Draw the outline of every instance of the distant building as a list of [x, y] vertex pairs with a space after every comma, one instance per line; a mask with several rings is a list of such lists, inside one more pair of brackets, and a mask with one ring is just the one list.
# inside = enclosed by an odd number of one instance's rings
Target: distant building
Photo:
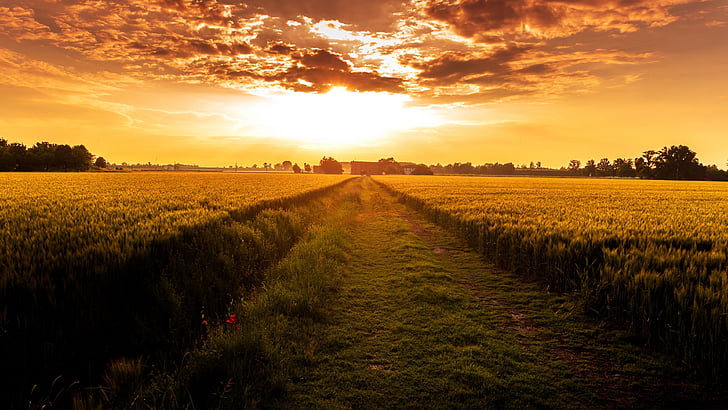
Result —
[[383, 164], [379, 162], [355, 161], [351, 161], [350, 166], [351, 172], [350, 170], [351, 175], [379, 175], [383, 174]]
[[400, 162], [399, 164], [402, 169], [403, 173], [406, 175], [411, 175], [414, 171], [417, 165], [417, 164], [409, 162]]

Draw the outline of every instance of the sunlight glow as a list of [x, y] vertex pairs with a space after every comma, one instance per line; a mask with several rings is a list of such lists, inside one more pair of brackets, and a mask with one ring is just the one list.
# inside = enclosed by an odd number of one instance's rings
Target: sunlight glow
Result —
[[284, 138], [302, 142], [306, 146], [338, 146], [375, 145], [381, 143], [395, 131], [415, 128], [436, 126], [439, 122], [438, 115], [425, 108], [406, 107], [406, 103], [412, 99], [408, 96], [383, 92], [352, 92], [343, 87], [336, 87], [324, 94], [302, 93], [286, 93], [269, 97], [268, 102], [260, 105], [256, 111], [254, 133], [258, 135]]

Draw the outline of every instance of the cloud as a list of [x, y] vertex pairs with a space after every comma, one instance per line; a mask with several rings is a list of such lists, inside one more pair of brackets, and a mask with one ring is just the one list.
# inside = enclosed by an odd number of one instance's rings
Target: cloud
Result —
[[510, 45], [510, 46], [498, 49], [486, 57], [474, 58], [472, 54], [458, 53], [445, 53], [433, 59], [415, 65], [415, 67], [422, 69], [421, 78], [436, 84], [450, 84], [462, 81], [472, 75], [491, 74], [501, 74], [510, 70], [510, 63], [518, 60], [533, 47], [529, 46]]
[[448, 24], [455, 32], [466, 37], [485, 39], [493, 37], [546, 38], [566, 37], [586, 30], [626, 32], [635, 31], [644, 26], [652, 27], [666, 25], [676, 20], [670, 13], [670, 8], [676, 5], [691, 2], [689, 0], [496, 0], [426, 0], [418, 3], [425, 16]]
[[326, 92], [333, 87], [343, 86], [355, 91], [383, 91], [396, 93], [403, 92], [401, 79], [381, 76], [371, 72], [353, 72], [351, 66], [339, 56], [324, 50], [312, 50], [295, 57], [296, 63], [283, 73], [267, 78], [279, 82], [284, 86], [300, 91]]
[[[50, 1], [24, 0], [11, 7], [0, 7], [0, 49], [18, 54], [11, 60], [47, 81], [87, 81], [90, 73], [103, 72], [105, 76], [140, 82], [168, 81], [226, 87], [253, 92], [266, 88], [285, 89], [303, 92], [322, 92], [339, 85], [353, 90], [407, 93], [424, 102], [434, 99], [485, 101], [524, 95], [555, 95], [561, 92], [581, 91], [602, 81], [605, 65], [646, 62], [641, 53], [606, 50], [593, 46], [557, 48], [552, 41], [586, 33], [627, 33], [649, 27], [663, 26], [677, 19], [670, 9], [688, 0], [378, 0], [357, 3], [346, 0], [120, 0], [106, 3], [93, 0]], [[32, 75], [11, 79], [33, 87]]]
[[375, 32], [380, 31], [390, 32], [394, 30], [398, 21], [398, 16], [408, 9], [407, 1], [399, 0], [376, 0], [362, 1], [340, 0], [252, 0], [247, 3], [261, 13], [280, 17], [287, 20], [298, 20], [302, 15], [316, 21], [325, 20], [338, 20], [354, 26], [359, 29]]

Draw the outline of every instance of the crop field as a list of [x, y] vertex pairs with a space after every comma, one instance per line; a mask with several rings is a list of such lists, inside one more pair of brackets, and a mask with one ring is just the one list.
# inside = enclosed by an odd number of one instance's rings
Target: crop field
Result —
[[6, 279], [9, 273], [31, 273], [38, 260], [51, 261], [67, 257], [78, 258], [79, 254], [94, 251], [101, 253], [114, 254], [123, 259], [150, 241], [174, 234], [185, 226], [195, 226], [225, 215], [245, 215], [249, 210], [266, 203], [284, 202], [305, 192], [326, 187], [342, 180], [341, 176], [315, 175], [310, 176], [271, 174], [210, 174], [198, 173], [176, 174], [155, 173], [143, 174], [28, 174], [0, 174], [0, 266]]
[[723, 183], [566, 178], [384, 176], [352, 178], [348, 176], [221, 173], [0, 173], [0, 408], [344, 408], [361, 407], [490, 408], [656, 408], [677, 402], [700, 409], [705, 403], [725, 408], [728, 398], [711, 382], [723, 380], [728, 367], [728, 187]]
[[3, 391], [9, 394], [27, 394], [31, 384], [65, 373], [70, 378], [96, 373], [109, 356], [132, 354], [158, 355], [182, 349], [200, 333], [200, 319], [225, 316], [228, 305], [241, 291], [259, 285], [261, 270], [283, 255], [305, 230], [306, 220], [290, 212], [270, 208], [304, 202], [346, 179], [342, 176], [262, 174], [148, 173], [27, 174], [5, 173], [0, 174], [0, 360], [3, 364]]
[[403, 201], [421, 210], [438, 223], [455, 230], [474, 247], [499, 265], [540, 280], [552, 290], [574, 293], [582, 299], [587, 310], [624, 322], [647, 344], [657, 349], [678, 354], [689, 366], [707, 373], [721, 374], [728, 370], [728, 188], [724, 183], [593, 179], [434, 177], [416, 178], [400, 176], [382, 176], [375, 179], [403, 196]]

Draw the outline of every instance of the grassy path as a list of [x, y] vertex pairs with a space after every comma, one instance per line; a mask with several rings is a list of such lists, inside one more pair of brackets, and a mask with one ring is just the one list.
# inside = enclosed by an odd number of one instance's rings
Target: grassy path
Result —
[[540, 291], [536, 285], [525, 283], [486, 264], [453, 235], [428, 223], [398, 202], [369, 179], [363, 179], [360, 194], [361, 213], [345, 221], [351, 235], [350, 261], [324, 319], [309, 330], [306, 352], [300, 352], [289, 371], [291, 377], [284, 407], [308, 408], [641, 408], [721, 405], [702, 386], [676, 382], [682, 376], [666, 364], [670, 360], [647, 353], [632, 345], [624, 334], [582, 317], [569, 299]]

